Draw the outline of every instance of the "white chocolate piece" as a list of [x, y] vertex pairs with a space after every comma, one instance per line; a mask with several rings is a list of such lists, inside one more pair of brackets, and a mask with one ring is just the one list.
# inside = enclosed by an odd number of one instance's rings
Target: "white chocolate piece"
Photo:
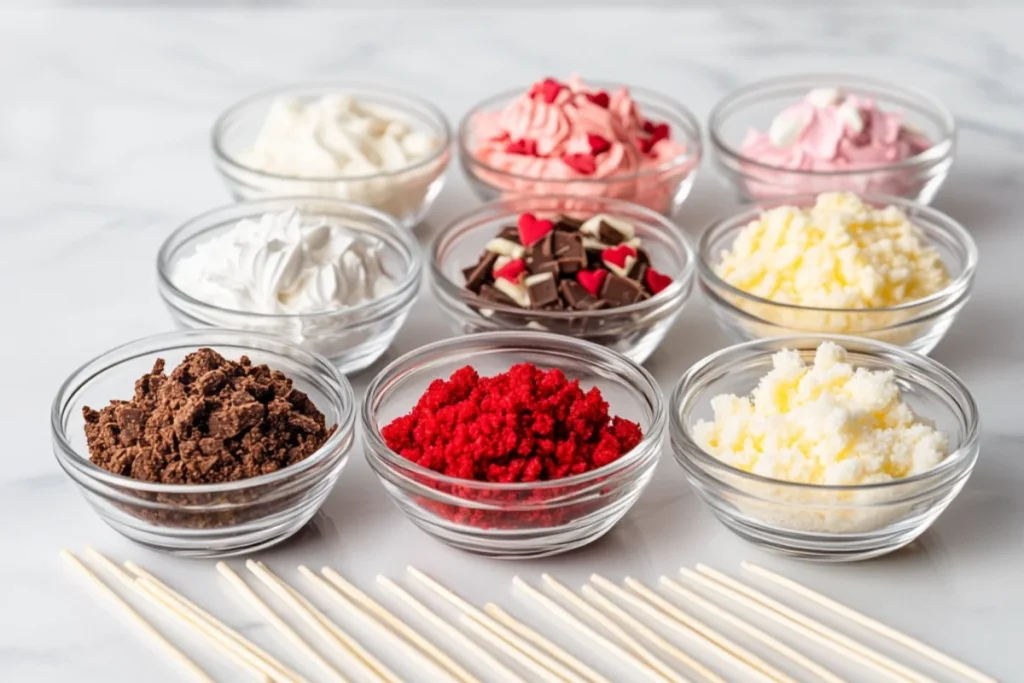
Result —
[[310, 659], [334, 680], [347, 683], [347, 679], [343, 676], [325, 659], [314, 649], [256, 594], [241, 577], [224, 562], [218, 562], [216, 566], [217, 570], [256, 611], [292, 643], [294, 647]]
[[625, 241], [633, 238], [635, 234], [635, 229], [633, 225], [627, 221], [610, 216], [606, 214], [597, 214], [583, 223], [580, 228], [580, 232], [585, 235], [598, 236], [600, 224], [603, 222], [620, 234]]
[[805, 98], [807, 102], [818, 108], [826, 108], [838, 104], [843, 97], [841, 91], [837, 88], [817, 88], [811, 90]]
[[944, 666], [952, 671], [978, 683], [998, 683], [995, 679], [962, 662], [878, 621], [814, 591], [799, 583], [744, 560], [741, 567], [755, 574], [808, 599], [815, 602], [829, 610], [896, 642], [911, 650]]
[[[341, 592], [357, 603], [363, 609], [374, 616], [440, 665], [463, 683], [479, 683], [478, 679], [433, 643], [329, 567], [323, 567], [322, 574], [338, 591], [331, 590], [329, 594], [337, 601], [341, 602]], [[320, 578], [301, 565], [298, 571], [308, 578]], [[352, 605], [346, 601], [341, 604]]]
[[524, 284], [527, 288], [545, 280], [552, 279], [555, 279], [552, 273], [545, 272], [527, 276], [524, 281]]
[[513, 259], [509, 257], [505, 256], [499, 256], [495, 261], [492, 266], [492, 274], [497, 271], [512, 261]]
[[629, 604], [660, 624], [709, 649], [722, 659], [732, 665], [741, 667], [751, 679], [771, 683], [776, 680], [782, 683], [798, 683], [794, 680], [744, 648], [734, 643], [699, 620], [676, 609], [682, 618], [672, 617], [656, 609], [646, 602], [599, 575], [593, 574], [590, 579], [596, 585]]
[[790, 629], [814, 642], [866, 667], [888, 680], [906, 683], [908, 677], [901, 675], [848, 647], [817, 632], [747, 596], [741, 592], [701, 574], [684, 567], [679, 570], [683, 576], [723, 596], [738, 602], [754, 612]]
[[581, 240], [583, 247], [590, 250], [600, 250], [602, 251], [606, 249], [612, 248], [612, 245], [605, 244], [599, 240], [592, 237], [583, 237]]
[[262, 582], [281, 599], [313, 630], [329, 645], [334, 646], [346, 662], [354, 666], [373, 680], [389, 683], [401, 683], [397, 676], [372, 655], [358, 642], [331, 620], [291, 586], [261, 563], [247, 560], [246, 567]]
[[627, 255], [624, 261], [624, 266], [621, 267], [603, 258], [602, 261], [603, 265], [610, 271], [622, 277], [627, 277], [631, 271], [636, 262], [636, 257]]
[[496, 278], [494, 287], [510, 298], [519, 306], [527, 309], [530, 305], [530, 301], [528, 291], [522, 283], [514, 283], [503, 277]]
[[62, 549], [59, 554], [73, 569], [92, 584], [113, 604], [141, 630], [163, 649], [185, 670], [196, 680], [206, 683], [214, 683], [212, 678], [175, 646], [93, 572], [68, 550]]
[[485, 249], [490, 252], [513, 259], [523, 258], [526, 252], [525, 247], [510, 240], [498, 237], [491, 240], [487, 243]]

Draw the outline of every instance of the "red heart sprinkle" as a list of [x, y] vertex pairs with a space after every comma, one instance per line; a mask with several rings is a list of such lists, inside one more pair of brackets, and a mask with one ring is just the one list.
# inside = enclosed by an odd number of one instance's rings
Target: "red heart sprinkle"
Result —
[[526, 264], [524, 259], [516, 259], [509, 262], [494, 272], [494, 276], [503, 278], [514, 283], [519, 283], [520, 275], [526, 271]]
[[637, 145], [643, 154], [648, 154], [650, 153], [654, 143], [653, 138], [637, 137], [636, 140]]
[[577, 282], [595, 298], [600, 296], [600, 291], [603, 283], [609, 271], [601, 270], [582, 270], [576, 273]]
[[518, 226], [520, 241], [524, 247], [528, 247], [539, 240], [554, 228], [553, 221], [538, 219], [531, 213], [524, 213], [519, 217]]
[[672, 282], [671, 278], [656, 271], [652, 268], [648, 268], [645, 272], [645, 283], [652, 294], [657, 294], [667, 287]]
[[588, 100], [598, 106], [604, 108], [608, 108], [610, 104], [610, 97], [608, 93], [604, 91], [599, 91], [594, 93], [588, 93], [585, 95]]
[[595, 134], [588, 134], [587, 139], [591, 149], [591, 153], [595, 156], [609, 150], [611, 146], [611, 142], [602, 136]]
[[505, 152], [511, 154], [515, 154], [531, 156], [537, 156], [537, 141], [532, 139], [524, 139], [508, 142], [505, 148]]
[[625, 268], [626, 261], [628, 257], [636, 257], [637, 253], [635, 249], [627, 245], [619, 245], [619, 246], [603, 250], [601, 254], [602, 260], [613, 264], [621, 268]]
[[596, 158], [591, 154], [581, 154], [564, 154], [561, 158], [564, 163], [580, 173], [584, 175], [591, 175], [596, 172]]
[[530, 91], [529, 96], [534, 99], [539, 95], [544, 102], [550, 104], [554, 102], [564, 86], [557, 81], [551, 78], [545, 78], [542, 82], [535, 84]]

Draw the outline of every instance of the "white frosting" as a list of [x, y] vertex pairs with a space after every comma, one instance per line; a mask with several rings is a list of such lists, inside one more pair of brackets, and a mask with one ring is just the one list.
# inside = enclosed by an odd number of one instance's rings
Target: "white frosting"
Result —
[[427, 157], [437, 149], [439, 141], [427, 133], [414, 129], [396, 113], [358, 101], [346, 95], [327, 95], [318, 99], [306, 101], [281, 97], [272, 103], [262, 127], [252, 146], [240, 159], [246, 165], [269, 173], [306, 178], [330, 178], [368, 176], [383, 172], [399, 170]]
[[171, 277], [177, 287], [199, 301], [226, 309], [269, 314], [308, 314], [339, 310], [383, 297], [394, 289], [395, 282], [382, 265], [383, 242], [373, 236], [334, 224], [318, 216], [307, 216], [293, 208], [280, 213], [268, 213], [256, 220], [244, 219], [226, 232], [198, 245], [194, 253], [179, 261]]
[[800, 136], [807, 124], [806, 120], [801, 116], [795, 113], [786, 111], [779, 114], [772, 120], [768, 133], [769, 140], [774, 147], [781, 148], [787, 148], [794, 144]]
[[817, 108], [826, 108], [838, 104], [843, 96], [839, 88], [818, 88], [810, 90], [805, 99]]

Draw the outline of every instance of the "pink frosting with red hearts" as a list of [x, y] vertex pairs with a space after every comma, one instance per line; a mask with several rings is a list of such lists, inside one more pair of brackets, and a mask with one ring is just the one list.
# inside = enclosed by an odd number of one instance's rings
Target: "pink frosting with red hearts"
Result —
[[[932, 143], [925, 135], [906, 126], [900, 113], [883, 111], [873, 99], [834, 91], [835, 97], [830, 102], [826, 90], [811, 92], [807, 98], [781, 112], [773, 122], [770, 131], [749, 130], [741, 148], [741, 154], [760, 163], [786, 169], [818, 171], [852, 170], [885, 166], [917, 155], [931, 147]], [[821, 97], [815, 98], [815, 93], [826, 93], [824, 102]]]
[[[589, 87], [575, 74], [566, 83], [547, 79], [537, 83], [501, 110], [480, 112], [472, 121], [472, 154], [477, 161], [498, 171], [524, 177], [511, 178], [482, 169], [478, 173], [492, 184], [511, 191], [536, 193], [565, 193], [612, 196], [632, 199], [661, 211], [679, 182], [692, 168], [673, 167], [668, 163], [686, 153], [686, 147], [673, 139], [668, 125], [646, 119], [625, 86], [610, 93]], [[622, 177], [622, 183], [578, 183], [566, 188], [566, 181], [602, 179], [613, 181]], [[631, 177], [642, 171], [652, 171], [668, 164], [667, 178], [656, 173], [640, 178]]]

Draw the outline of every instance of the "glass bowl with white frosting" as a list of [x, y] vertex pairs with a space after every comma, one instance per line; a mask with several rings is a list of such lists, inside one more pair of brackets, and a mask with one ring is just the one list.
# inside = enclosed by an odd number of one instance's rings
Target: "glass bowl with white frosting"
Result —
[[805, 559], [834, 562], [865, 559], [897, 550], [925, 532], [963, 488], [979, 458], [980, 422], [978, 407], [966, 385], [953, 373], [932, 359], [889, 344], [848, 336], [811, 335], [751, 341], [715, 352], [690, 368], [676, 385], [670, 400], [671, 450], [697, 494], [723, 524], [743, 538], [769, 550]]
[[369, 206], [396, 217], [403, 226], [412, 227], [419, 223], [443, 186], [450, 155], [451, 132], [444, 114], [431, 103], [403, 92], [376, 87], [341, 83], [295, 86], [256, 94], [230, 107], [216, 120], [212, 133], [212, 148], [215, 164], [236, 200], [288, 196], [318, 196], [335, 198]]
[[366, 368], [385, 352], [404, 322], [420, 290], [421, 255], [412, 234], [386, 214], [363, 206], [334, 199], [304, 197], [247, 201], [212, 210], [188, 221], [168, 237], [158, 253], [158, 289], [179, 328], [224, 328], [268, 333], [286, 338], [330, 359], [345, 374]]

